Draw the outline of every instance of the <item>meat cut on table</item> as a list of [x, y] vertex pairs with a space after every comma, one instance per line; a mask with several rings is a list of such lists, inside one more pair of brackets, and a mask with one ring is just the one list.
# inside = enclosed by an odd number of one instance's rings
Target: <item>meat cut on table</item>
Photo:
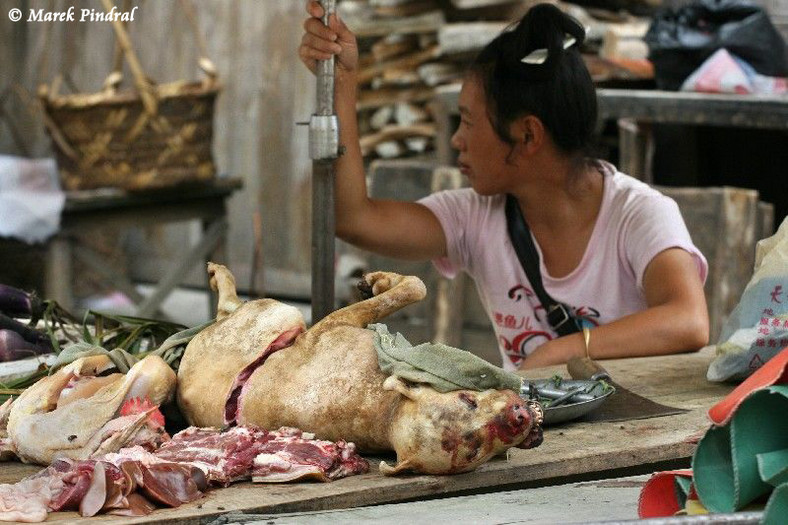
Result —
[[180, 432], [153, 454], [161, 460], [182, 463], [187, 463], [203, 470], [211, 483], [225, 484], [252, 477], [255, 482], [280, 482], [308, 478], [326, 481], [369, 471], [369, 463], [356, 453], [354, 444], [342, 441], [334, 442], [315, 439], [315, 435], [293, 428], [283, 427], [276, 431], [267, 431], [250, 427], [234, 427], [223, 432], [214, 429], [192, 427]]
[[353, 443], [321, 441], [295, 428], [284, 428], [274, 431], [245, 427], [234, 427], [225, 431], [216, 429], [190, 427], [174, 436], [154, 453], [140, 446], [130, 447], [89, 460], [58, 459], [50, 467], [13, 485], [0, 485], [0, 521], [40, 522], [45, 520], [49, 511], [76, 510], [83, 516], [91, 516], [101, 512], [129, 516], [147, 515], [158, 506], [174, 507], [200, 498], [210, 484], [224, 486], [233, 482], [251, 479], [256, 482], [284, 482], [307, 478], [328, 481], [369, 471], [369, 464], [356, 453]]

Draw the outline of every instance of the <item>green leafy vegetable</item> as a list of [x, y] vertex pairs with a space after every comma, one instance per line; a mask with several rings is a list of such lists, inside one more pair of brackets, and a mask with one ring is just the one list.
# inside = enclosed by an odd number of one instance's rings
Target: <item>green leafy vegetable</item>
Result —
[[9, 397], [18, 395], [41, 378], [60, 367], [81, 357], [102, 354], [109, 356], [121, 372], [125, 372], [139, 360], [150, 354], [160, 355], [176, 372], [186, 344], [201, 330], [214, 321], [190, 329], [174, 322], [123, 315], [106, 314], [90, 310], [79, 320], [55, 301], [41, 301], [43, 313], [37, 325], [26, 327], [40, 333], [42, 340], [49, 340], [57, 357], [51, 368], [42, 362], [35, 372], [0, 384], [0, 404]]

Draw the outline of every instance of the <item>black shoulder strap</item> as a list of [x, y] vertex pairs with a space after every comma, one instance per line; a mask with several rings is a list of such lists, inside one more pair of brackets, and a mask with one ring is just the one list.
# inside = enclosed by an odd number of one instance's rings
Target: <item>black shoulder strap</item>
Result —
[[517, 201], [514, 196], [507, 194], [506, 199], [505, 211], [508, 231], [510, 239], [520, 262], [540, 302], [546, 310], [548, 323], [561, 336], [568, 335], [579, 331], [579, 327], [566, 306], [554, 300], [546, 291], [543, 286], [540, 270], [540, 260], [531, 236], [529, 228], [523, 217]]

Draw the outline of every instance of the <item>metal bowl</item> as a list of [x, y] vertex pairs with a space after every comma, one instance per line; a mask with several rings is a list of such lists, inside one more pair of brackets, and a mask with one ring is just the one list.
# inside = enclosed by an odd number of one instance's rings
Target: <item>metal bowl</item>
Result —
[[[543, 407], [544, 415], [543, 426], [548, 426], [576, 419], [588, 413], [597, 408], [611, 395], [615, 392], [615, 388], [610, 385], [600, 381], [584, 380], [575, 380], [563, 379], [560, 384], [562, 389], [567, 389], [580, 388], [584, 392], [595, 397], [591, 400], [572, 403], [567, 403], [554, 407]], [[551, 379], [531, 381], [536, 386], [544, 385], [547, 386], [553, 386], [555, 382]]]

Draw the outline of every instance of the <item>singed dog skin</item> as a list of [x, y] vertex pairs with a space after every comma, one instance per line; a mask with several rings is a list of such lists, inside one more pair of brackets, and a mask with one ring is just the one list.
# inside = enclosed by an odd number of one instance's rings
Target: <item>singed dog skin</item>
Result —
[[[457, 391], [441, 394], [426, 386], [411, 385], [393, 376], [388, 378], [379, 368], [373, 340], [374, 332], [365, 328], [401, 308], [425, 298], [426, 290], [420, 278], [377, 271], [364, 277], [373, 297], [334, 312], [297, 337], [292, 345], [272, 354], [251, 374], [240, 395], [235, 423], [271, 429], [289, 425], [313, 433], [320, 439], [352, 441], [364, 452], [395, 450], [398, 455], [398, 465], [380, 467], [388, 474], [410, 469], [427, 473], [452, 473], [471, 470], [494, 455], [523, 441], [534, 426], [534, 417], [514, 392], [492, 390], [484, 392]], [[284, 305], [257, 301], [241, 305], [233, 304], [217, 323], [196, 336], [186, 349], [179, 374], [179, 403], [191, 424], [221, 426], [227, 423], [222, 411], [235, 377], [274, 340], [277, 319], [288, 319], [279, 330], [290, 329], [298, 323], [282, 314]], [[220, 309], [235, 297], [234, 282], [226, 267], [210, 264], [209, 272], [220, 297]], [[509, 431], [498, 431], [490, 426], [513, 425]], [[449, 434], [464, 435], [455, 442], [445, 440]], [[259, 333], [270, 334], [262, 339]]]

